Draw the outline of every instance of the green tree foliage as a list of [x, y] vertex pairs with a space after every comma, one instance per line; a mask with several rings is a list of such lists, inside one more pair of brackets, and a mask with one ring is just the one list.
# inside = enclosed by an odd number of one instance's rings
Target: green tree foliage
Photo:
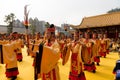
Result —
[[49, 22], [46, 22], [45, 26], [46, 28], [50, 27], [50, 26]]
[[116, 12], [120, 12], [120, 8], [114, 8], [116, 9], [112, 9], [107, 12], [108, 13]]
[[5, 19], [4, 22], [6, 22], [8, 24], [7, 29], [8, 34], [12, 33], [13, 29], [13, 23], [15, 19], [16, 18], [14, 13], [10, 13], [9, 15], [5, 15]]

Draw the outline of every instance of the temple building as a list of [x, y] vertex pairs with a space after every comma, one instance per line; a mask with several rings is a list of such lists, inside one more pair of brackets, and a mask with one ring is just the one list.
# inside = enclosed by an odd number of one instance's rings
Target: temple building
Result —
[[114, 13], [110, 13], [94, 16], [88, 17], [84, 17], [81, 22], [80, 25], [75, 26], [71, 26], [75, 29], [77, 29], [83, 32], [89, 29], [89, 30], [94, 31], [96, 31], [98, 33], [103, 33], [108, 34], [106, 35], [110, 38], [120, 38], [120, 12], [112, 12]]

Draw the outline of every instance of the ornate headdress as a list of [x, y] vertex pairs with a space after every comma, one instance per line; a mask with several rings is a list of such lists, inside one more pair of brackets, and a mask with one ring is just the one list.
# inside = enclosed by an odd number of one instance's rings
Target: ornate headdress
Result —
[[11, 36], [15, 37], [18, 36], [18, 32], [15, 32], [11, 33]]
[[55, 28], [54, 24], [51, 24], [50, 27], [47, 28], [47, 31], [50, 32], [54, 33], [55, 32]]
[[54, 24], [50, 24], [52, 25], [48, 26], [44, 35], [44, 40], [46, 40], [48, 34], [50, 33], [50, 35], [53, 34], [55, 34], [55, 28]]

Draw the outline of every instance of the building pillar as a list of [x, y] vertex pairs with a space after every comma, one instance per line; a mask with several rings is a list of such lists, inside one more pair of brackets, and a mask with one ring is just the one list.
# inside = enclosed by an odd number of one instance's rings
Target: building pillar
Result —
[[115, 37], [117, 40], [118, 38], [118, 31], [116, 26]]

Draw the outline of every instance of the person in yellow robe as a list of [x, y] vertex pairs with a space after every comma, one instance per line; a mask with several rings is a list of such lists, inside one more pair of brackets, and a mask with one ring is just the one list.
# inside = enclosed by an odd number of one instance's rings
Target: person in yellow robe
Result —
[[94, 45], [93, 46], [93, 52], [94, 60], [97, 64], [99, 67], [100, 59], [99, 49], [100, 45], [100, 41], [97, 37], [97, 33], [95, 32], [94, 31], [92, 37], [91, 41], [92, 41]]
[[[60, 46], [61, 50], [60, 48], [61, 52], [61, 53], [60, 57], [63, 58], [64, 58], [63, 55], [65, 54], [62, 54], [62, 53], [64, 46], [67, 42], [70, 42], [70, 40], [68, 41], [68, 39], [65, 39], [65, 34], [63, 33], [59, 33], [58, 37], [57, 35], [58, 38], [57, 39], [61, 47]], [[64, 61], [63, 62], [64, 64]]]
[[106, 34], [103, 35], [103, 36], [106, 43], [106, 54], [110, 54], [109, 53], [110, 41], [109, 37], [108, 39]]
[[86, 80], [86, 78], [84, 72], [84, 68], [83, 64], [81, 50], [82, 52], [82, 45], [79, 40], [79, 31], [76, 31], [74, 34], [74, 41], [72, 42], [71, 51], [72, 52], [71, 59], [70, 71], [69, 78], [71, 80]]
[[[36, 34], [36, 37], [33, 41], [32, 39], [29, 45], [29, 49], [31, 49], [34, 53], [38, 51], [38, 46], [43, 40], [42, 38], [41, 40], [39, 34]], [[34, 59], [32, 66], [36, 65], [35, 64], [35, 60], [34, 56], [32, 56]]]
[[[55, 39], [55, 28], [53, 24], [51, 24], [49, 29], [48, 27], [47, 29], [46, 36], [44, 36], [48, 39], [44, 42], [41, 42], [38, 47], [39, 51], [38, 49], [38, 52], [34, 53], [33, 52], [32, 50], [28, 49], [28, 52], [33, 53], [31, 54], [35, 56], [35, 80], [36, 80], [41, 77], [42, 79], [43, 80], [60, 80], [59, 72], [59, 68], [57, 63], [58, 63], [59, 58], [60, 60], [60, 46], [56, 40]], [[41, 76], [38, 75], [40, 74]]]
[[23, 40], [19, 39], [15, 41], [17, 46], [15, 47], [17, 47], [16, 52], [17, 61], [21, 62], [23, 58], [22, 53], [22, 49], [24, 46]]
[[96, 71], [96, 67], [94, 61], [93, 48], [94, 45], [93, 42], [91, 42], [89, 33], [87, 31], [85, 34], [85, 39], [83, 41], [84, 44], [82, 48], [82, 55], [84, 63], [84, 70], [92, 71], [94, 74]]
[[17, 62], [16, 53], [15, 52], [16, 48], [16, 44], [13, 42], [9, 42], [11, 43], [4, 44], [2, 45], [3, 57], [4, 64], [6, 64], [5, 69], [6, 67], [6, 72], [5, 73], [7, 78], [11, 78], [11, 80], [15, 80], [16, 79], [18, 74], [19, 74]]
[[100, 45], [99, 52], [100, 56], [105, 58], [106, 56], [107, 45], [106, 44], [106, 38], [105, 40], [103, 35], [101, 35], [100, 40]]
[[79, 31], [75, 31], [77, 32], [74, 32], [74, 41], [71, 42], [67, 41], [69, 42], [65, 42], [62, 53], [63, 55], [62, 59], [63, 59], [62, 65], [63, 64], [64, 66], [67, 62], [69, 58], [71, 52], [71, 55], [70, 62], [71, 60], [70, 67], [69, 80], [86, 80], [86, 78], [84, 72], [84, 67], [82, 59], [81, 51], [82, 49], [82, 45], [80, 41], [79, 40]]

